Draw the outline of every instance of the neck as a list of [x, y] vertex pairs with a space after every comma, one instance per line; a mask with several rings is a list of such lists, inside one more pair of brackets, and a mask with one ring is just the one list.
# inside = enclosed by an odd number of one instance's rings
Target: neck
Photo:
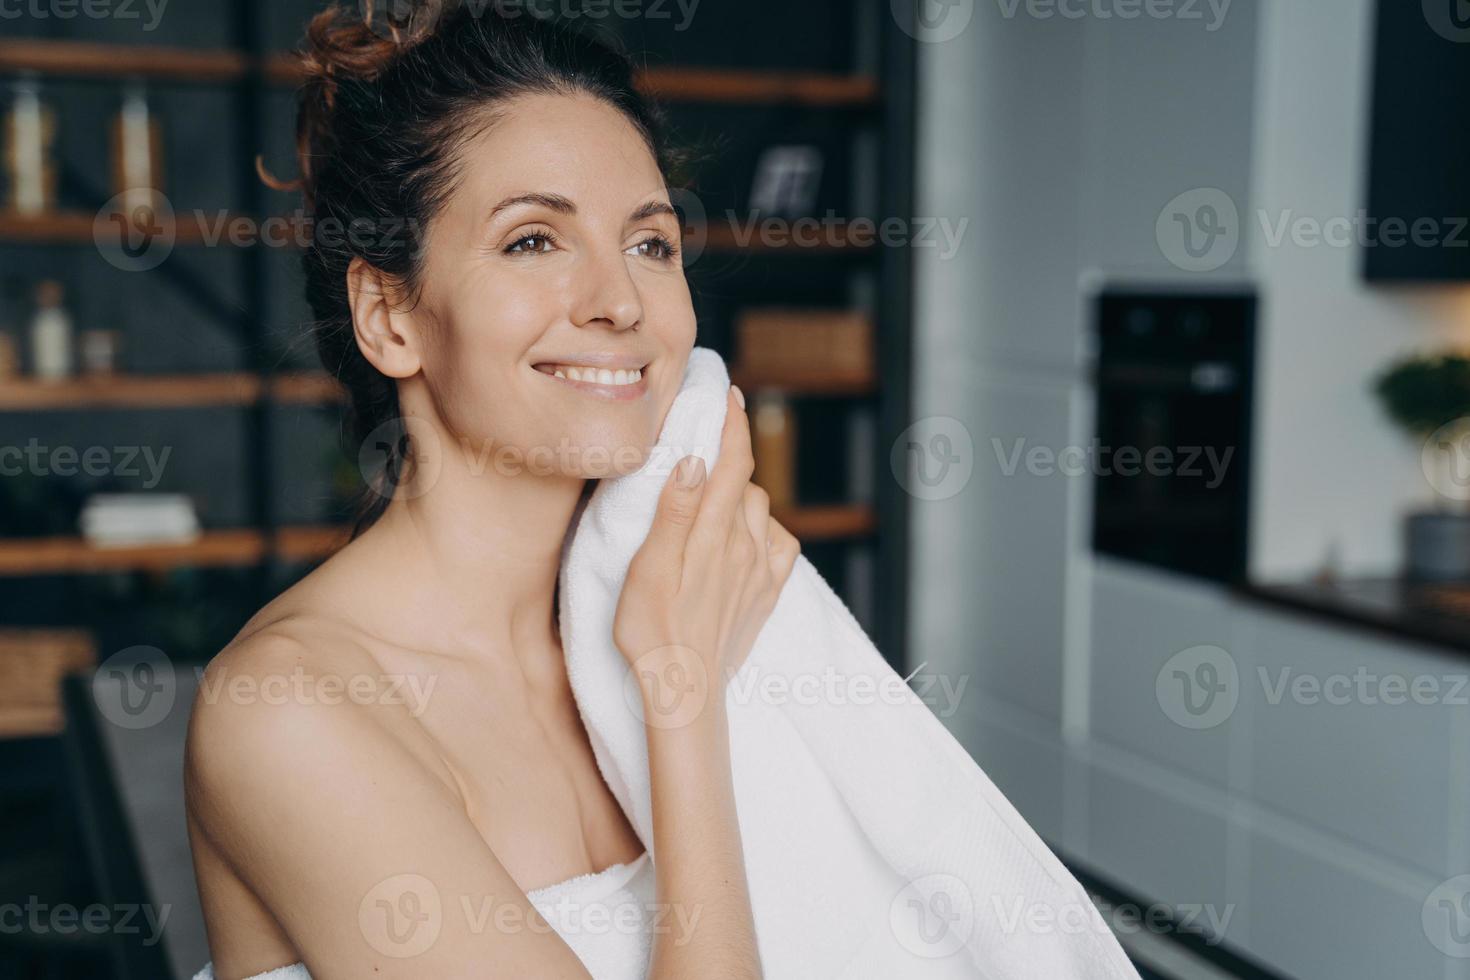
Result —
[[382, 557], [373, 564], [385, 577], [373, 586], [376, 595], [391, 588], [392, 606], [413, 623], [413, 643], [468, 656], [514, 657], [538, 663], [550, 649], [560, 650], [556, 629], [554, 599], [563, 541], [587, 481], [577, 476], [536, 474], [523, 467], [497, 467], [492, 459], [461, 451], [443, 438], [437, 458], [413, 469], [370, 532]]

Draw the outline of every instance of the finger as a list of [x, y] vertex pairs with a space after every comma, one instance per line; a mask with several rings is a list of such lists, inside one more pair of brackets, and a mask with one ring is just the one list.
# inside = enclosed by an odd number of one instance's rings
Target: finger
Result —
[[773, 517], [768, 522], [768, 536], [771, 542], [768, 556], [771, 564], [772, 572], [778, 592], [788, 579], [800, 554], [800, 541]]
[[684, 552], [688, 537], [701, 510], [701, 503], [707, 483], [704, 459], [692, 454], [683, 458], [667, 479], [660, 496], [651, 529], [636, 558], [646, 561], [655, 561], [676, 572], [682, 569]]
[[767, 559], [771, 542], [769, 531], [770, 518], [769, 513], [769, 496], [764, 489], [753, 483], [748, 485], [743, 501], [743, 509], [744, 523], [751, 538], [755, 541], [757, 554], [763, 559]]
[[733, 386], [727, 393], [727, 412], [721, 438], [719, 458], [709, 475], [708, 485], [694, 531], [698, 535], [706, 535], [709, 541], [720, 542], [725, 540], [753, 471], [749, 416], [736, 399]]
[[[757, 558], [764, 553], [764, 548], [757, 548], [755, 540], [747, 520], [747, 503], [748, 493], [743, 493], [734, 510], [727, 533], [725, 557], [737, 567], [754, 566]], [[747, 491], [751, 485], [747, 484]]]

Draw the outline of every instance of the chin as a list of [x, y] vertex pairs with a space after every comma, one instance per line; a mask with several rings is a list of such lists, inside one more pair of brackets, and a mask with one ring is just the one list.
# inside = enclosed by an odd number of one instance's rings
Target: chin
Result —
[[598, 427], [593, 431], [569, 433], [562, 444], [565, 448], [557, 462], [567, 474], [587, 479], [612, 478], [629, 474], [642, 467], [649, 457], [655, 438], [641, 427], [636, 431], [629, 431], [622, 427], [615, 429]]

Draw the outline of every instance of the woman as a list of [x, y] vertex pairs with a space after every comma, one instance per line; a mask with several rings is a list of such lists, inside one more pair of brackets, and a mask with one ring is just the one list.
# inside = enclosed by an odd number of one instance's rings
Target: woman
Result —
[[[554, 608], [560, 548], [592, 478], [629, 472], [645, 462], [679, 386], [696, 331], [657, 115], [635, 90], [629, 60], [598, 42], [538, 18], [470, 3], [445, 13], [421, 4], [411, 30], [381, 37], [353, 13], [330, 9], [311, 22], [300, 118], [302, 188], [318, 223], [305, 263], [322, 362], [350, 388], [358, 436], [389, 455], [390, 488], [342, 550], [259, 612], [211, 663], [191, 723], [186, 776], [190, 836], [216, 977], [412, 978], [581, 977], [616, 960], [629, 977], [760, 976], [734, 804], [722, 696], [687, 726], [648, 727], [656, 867], [601, 778], [568, 685]], [[749, 651], [799, 551], [753, 484], [744, 398], [733, 388], [718, 462], [708, 474], [696, 456], [670, 475], [651, 534], [630, 568], [613, 635], [650, 698], [666, 664], [694, 654], [715, 692]], [[591, 902], [612, 892], [658, 897], [633, 920], [598, 930], [562, 910], [537, 919], [536, 895]]]

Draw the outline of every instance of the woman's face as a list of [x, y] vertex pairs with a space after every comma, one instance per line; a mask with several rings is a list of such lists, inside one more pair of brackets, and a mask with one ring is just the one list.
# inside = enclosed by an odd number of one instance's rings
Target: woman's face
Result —
[[490, 466], [521, 465], [528, 471], [594, 477], [627, 473], [643, 464], [678, 390], [695, 336], [695, 318], [679, 252], [680, 228], [659, 169], [643, 138], [621, 112], [589, 96], [535, 95], [508, 103], [497, 121], [461, 148], [458, 183], [429, 230], [416, 321], [423, 319], [421, 355], [425, 383], [452, 440]]

